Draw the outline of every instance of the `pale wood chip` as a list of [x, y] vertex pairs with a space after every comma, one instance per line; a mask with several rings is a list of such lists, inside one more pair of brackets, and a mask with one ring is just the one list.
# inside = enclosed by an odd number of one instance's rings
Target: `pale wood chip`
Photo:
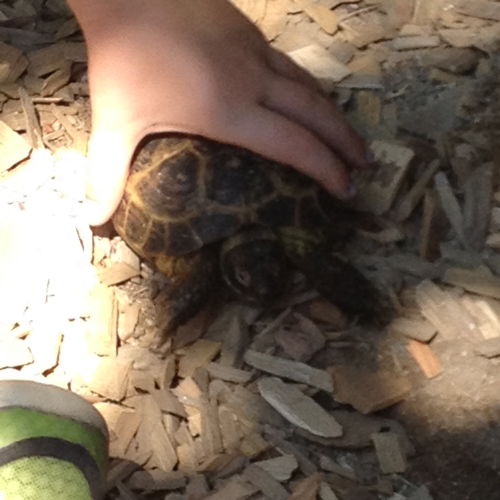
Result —
[[327, 324], [335, 329], [341, 330], [347, 328], [347, 319], [344, 313], [336, 306], [325, 299], [318, 299], [311, 302], [306, 309], [306, 314], [314, 320]]
[[349, 404], [362, 413], [365, 414], [387, 408], [405, 399], [411, 391], [411, 385], [408, 379], [387, 371], [380, 370], [374, 373], [362, 368], [357, 368], [350, 366], [335, 366], [330, 369], [334, 380], [335, 398], [339, 403]]
[[491, 338], [483, 341], [478, 344], [474, 346], [474, 352], [479, 355], [488, 358], [494, 358], [500, 356], [500, 336], [495, 338]]
[[287, 500], [290, 496], [289, 492], [267, 472], [261, 468], [255, 465], [249, 465], [244, 471], [243, 475], [248, 481], [264, 493], [265, 496], [271, 500]]
[[374, 75], [378, 76], [382, 74], [382, 69], [381, 65], [377, 59], [371, 54], [368, 54], [357, 57], [347, 64], [348, 68], [355, 73], [365, 75]]
[[123, 363], [111, 358], [101, 358], [88, 383], [89, 389], [96, 393], [101, 395], [113, 401], [119, 402], [124, 399], [127, 391], [129, 374], [131, 367], [130, 363]]
[[9, 127], [6, 123], [0, 120], [0, 172], [4, 172], [28, 157], [31, 151], [31, 147], [26, 140]]
[[138, 464], [129, 461], [123, 460], [114, 460], [111, 464], [106, 479], [106, 490], [107, 492], [116, 487], [116, 484], [125, 480], [136, 470], [140, 467]]
[[378, 242], [382, 244], [386, 244], [395, 243], [403, 240], [406, 238], [406, 234], [399, 228], [395, 226], [393, 226], [376, 232], [371, 232], [360, 230], [357, 231], [359, 235], [373, 240]]
[[393, 320], [389, 325], [389, 329], [395, 331], [415, 340], [422, 342], [429, 342], [436, 335], [437, 331], [436, 327], [423, 318], [421, 317], [412, 317], [408, 318], [404, 317], [400, 317]]
[[210, 457], [210, 456], [222, 453], [224, 449], [223, 444], [219, 420], [218, 410], [216, 405], [207, 401], [203, 401], [200, 409], [201, 417], [201, 434], [202, 444], [205, 454], [205, 456]]
[[226, 366], [233, 366], [240, 369], [242, 362], [243, 354], [250, 341], [250, 337], [248, 325], [251, 324], [260, 313], [259, 309], [239, 304], [231, 304], [223, 308], [222, 312], [210, 326], [205, 337], [208, 340], [222, 342], [222, 348], [219, 363]]
[[441, 206], [436, 193], [430, 189], [426, 189], [424, 197], [424, 201], [422, 223], [420, 234], [419, 256], [427, 261], [435, 261], [440, 255], [440, 250], [439, 246], [441, 239], [441, 235], [439, 229], [442, 226], [441, 221], [444, 216], [442, 213]]
[[123, 458], [140, 424], [141, 420], [140, 416], [134, 411], [115, 404], [107, 403], [97, 403], [93, 406], [98, 410], [105, 420], [110, 432], [110, 457]]
[[259, 487], [254, 485], [240, 476], [235, 476], [217, 492], [207, 497], [205, 500], [245, 500], [255, 495], [260, 489]]
[[71, 63], [67, 62], [65, 64], [61, 65], [61, 67], [49, 75], [44, 81], [42, 87], [41, 96], [46, 97], [52, 96], [59, 90], [69, 83], [71, 76]]
[[208, 372], [212, 378], [220, 379], [226, 381], [235, 383], [244, 384], [248, 382], [252, 379], [253, 375], [251, 372], [242, 370], [229, 366], [225, 366], [219, 363], [210, 362], [207, 366]]
[[167, 432], [163, 424], [162, 415], [161, 410], [152, 397], [148, 395], [143, 397], [140, 412], [142, 420], [137, 433], [137, 439], [140, 446], [152, 451], [152, 455], [148, 462], [152, 466], [168, 472], [173, 470], [178, 461], [178, 458], [170, 437]]
[[199, 400], [202, 396], [202, 392], [197, 384], [192, 377], [188, 377], [181, 381], [175, 389], [173, 389], [174, 393], [195, 400]]
[[90, 326], [87, 338], [90, 347], [96, 354], [101, 355], [116, 356], [117, 348], [118, 307], [114, 289], [100, 284], [95, 286], [91, 293], [91, 307]]
[[292, 494], [289, 498], [289, 500], [316, 500], [322, 480], [322, 474], [319, 473], [312, 476], [306, 478], [294, 485]]
[[479, 60], [477, 52], [468, 48], [442, 47], [426, 51], [422, 55], [422, 64], [425, 66], [434, 67], [449, 72], [459, 74], [465, 73], [474, 70], [478, 64]]
[[54, 41], [58, 41], [70, 36], [80, 31], [80, 26], [78, 22], [75, 18], [71, 18], [62, 23], [54, 35]]
[[159, 386], [162, 390], [170, 388], [172, 384], [174, 378], [176, 374], [176, 363], [174, 355], [167, 357], [162, 368], [161, 378], [157, 381]]
[[475, 251], [480, 252], [484, 247], [488, 226], [493, 195], [493, 175], [494, 167], [492, 163], [480, 166], [470, 174], [464, 186], [465, 193], [464, 216], [464, 234], [469, 248]]
[[184, 418], [188, 417], [183, 405], [179, 401], [172, 393], [169, 389], [157, 390], [155, 389], [149, 393], [151, 394], [157, 404], [163, 412], [172, 414]]
[[26, 128], [31, 146], [36, 150], [44, 150], [43, 140], [43, 136], [40, 121], [33, 100], [28, 94], [22, 86], [19, 90], [19, 95], [23, 111], [26, 118]]
[[407, 462], [405, 454], [397, 435], [391, 432], [383, 432], [379, 433], [373, 434], [372, 438], [382, 471], [387, 474], [396, 473], [402, 473], [406, 471], [407, 466]]
[[371, 142], [370, 148], [378, 165], [377, 169], [369, 169], [359, 174], [353, 178], [357, 188], [358, 193], [354, 201], [357, 208], [361, 210], [373, 212], [374, 214], [381, 215], [388, 211], [391, 207], [402, 183], [407, 175], [411, 163], [414, 157], [414, 152], [410, 148], [397, 144], [379, 140]]
[[338, 30], [338, 23], [339, 19], [337, 14], [328, 8], [311, 0], [294, 0], [294, 3], [298, 6], [326, 32], [331, 35], [335, 34]]
[[28, 345], [34, 358], [34, 362], [29, 368], [30, 374], [41, 374], [53, 368], [57, 365], [61, 343], [63, 337], [62, 333], [50, 320], [37, 325], [31, 332], [27, 340]]
[[155, 380], [151, 373], [145, 371], [133, 369], [130, 373], [129, 376], [130, 383], [133, 387], [145, 392], [151, 393], [155, 391]]
[[288, 0], [267, 0], [266, 4], [265, 15], [259, 24], [259, 28], [262, 32], [267, 40], [272, 41], [285, 31], [288, 21]]
[[87, 55], [86, 44], [83, 42], [67, 42], [63, 44], [63, 54], [66, 60], [70, 62], [85, 63], [87, 62]]
[[383, 3], [383, 8], [387, 15], [390, 23], [393, 26], [397, 29], [403, 30], [404, 26], [405, 25], [410, 22], [413, 14], [414, 6], [414, 0], [390, 0]]
[[477, 294], [498, 299], [500, 299], [500, 278], [484, 272], [480, 270], [475, 270], [456, 268], [451, 268], [446, 270], [443, 277], [443, 281], [449, 284], [451, 284]]
[[500, 39], [500, 23], [495, 23], [494, 25], [484, 27], [479, 30], [476, 28], [454, 29], [443, 29], [439, 30], [439, 35], [445, 42], [454, 47], [462, 48], [467, 47], [476, 47], [483, 50], [491, 49]]
[[188, 485], [187, 485], [186, 490], [187, 500], [203, 500], [209, 496], [209, 486], [207, 480], [205, 476], [201, 474], [195, 474], [190, 476]]
[[28, 72], [37, 77], [42, 77], [59, 69], [68, 64], [64, 56], [64, 43], [57, 43], [31, 53], [27, 57], [29, 62], [28, 67]]
[[386, 29], [380, 24], [370, 24], [366, 23], [356, 24], [350, 24], [341, 21], [341, 27], [347, 31], [347, 40], [359, 49], [361, 49], [372, 43], [382, 40], [386, 35]]
[[138, 323], [141, 310], [141, 304], [139, 302], [126, 304], [120, 312], [118, 319], [118, 334], [121, 340], [125, 341], [133, 336], [136, 327]]
[[426, 485], [423, 485], [419, 487], [419, 488], [412, 492], [408, 498], [408, 500], [433, 500], [433, 498], [430, 493]]
[[380, 123], [382, 108], [382, 101], [376, 94], [370, 91], [360, 90], [356, 97], [356, 119], [360, 124], [368, 129], [377, 127]]
[[443, 209], [459, 240], [467, 248], [467, 242], [465, 238], [463, 214], [459, 204], [451, 186], [444, 172], [440, 172], [435, 175], [435, 188], [439, 195]]
[[226, 452], [231, 452], [238, 448], [241, 437], [237, 424], [235, 415], [226, 405], [220, 405], [218, 409], [218, 415], [220, 426], [223, 447]]
[[171, 472], [160, 470], [150, 470], [146, 471], [135, 471], [127, 482], [127, 485], [134, 490], [139, 490], [146, 493], [164, 490], [175, 490], [184, 488], [187, 484], [186, 475], [180, 471], [171, 471]]
[[406, 36], [395, 38], [391, 43], [391, 47], [395, 50], [399, 51], [420, 49], [427, 48], [438, 47], [441, 43], [440, 37], [435, 35], [429, 36]]
[[237, 417], [241, 421], [247, 422], [249, 426], [259, 423], [266, 424], [266, 423], [279, 428], [284, 425], [284, 421], [278, 413], [258, 394], [256, 394], [239, 385], [227, 398], [226, 404]]
[[178, 374], [181, 378], [191, 377], [197, 368], [202, 367], [206, 367], [219, 353], [222, 346], [220, 342], [214, 342], [204, 339], [200, 339], [184, 350], [184, 354], [179, 361]]
[[353, 74], [337, 84], [337, 89], [368, 89], [379, 90], [383, 89], [381, 75], [365, 74]]
[[266, 12], [267, 0], [231, 0], [231, 2], [247, 16], [251, 20], [255, 23], [259, 23], [263, 19]]
[[179, 462], [178, 466], [179, 470], [187, 473], [191, 473], [195, 472], [198, 466], [198, 459], [196, 451], [193, 444], [184, 443], [176, 447], [176, 451], [178, 458]]
[[33, 362], [33, 356], [28, 346], [28, 343], [23, 340], [17, 339], [5, 341], [0, 341], [0, 369], [27, 365]]
[[466, 15], [479, 18], [500, 21], [500, 6], [496, 1], [482, 0], [475, 0], [471, 2], [467, 0], [451, 0], [450, 5], [459, 12]]
[[271, 459], [254, 462], [254, 465], [260, 467], [270, 474], [275, 479], [280, 482], [285, 482], [289, 481], [293, 473], [298, 467], [298, 462], [294, 455], [284, 455]]
[[288, 56], [292, 58], [297, 64], [311, 73], [320, 83], [325, 90], [329, 92], [334, 90], [336, 84], [351, 74], [353, 72], [347, 67], [320, 45], [308, 45], [308, 46], [289, 52]]
[[[208, 337], [207, 330], [209, 324], [212, 318], [211, 310], [207, 308], [201, 311], [183, 325], [180, 326], [176, 331], [175, 337], [173, 338], [172, 349], [176, 351], [194, 343], [202, 337]], [[207, 338], [207, 340], [215, 340], [213, 339]]]
[[474, 321], [475, 326], [479, 331], [484, 339], [492, 339], [500, 337], [500, 303], [498, 300], [467, 294], [462, 297], [462, 303], [470, 314]]
[[19, 76], [23, 73], [27, 66], [28, 62], [26, 58], [23, 55], [21, 50], [10, 45], [0, 42], [0, 84], [15, 82]]
[[239, 444], [239, 451], [245, 455], [251, 458], [257, 457], [263, 453], [270, 448], [269, 444], [262, 436], [259, 432], [255, 431], [248, 432], [244, 431], [242, 433], [244, 435]]
[[308, 318], [299, 314], [294, 315], [295, 322], [287, 328], [283, 328], [276, 333], [275, 337], [278, 344], [288, 356], [297, 361], [306, 362], [325, 346], [326, 340], [325, 336], [316, 324]]
[[71, 17], [73, 14], [70, 8], [65, 0], [47, 0], [45, 3], [45, 8], [49, 9], [54, 13], [61, 17], [66, 18]]
[[320, 500], [339, 500], [338, 496], [337, 496], [328, 483], [324, 482], [320, 483], [319, 496]]
[[111, 256], [112, 262], [122, 262], [127, 264], [131, 267], [135, 269], [140, 272], [141, 268], [140, 258], [137, 255], [123, 240], [116, 241], [118, 242], [113, 242], [113, 251]]
[[336, 420], [311, 398], [307, 396], [294, 386], [286, 384], [277, 378], [270, 377], [259, 380], [258, 385], [261, 396], [286, 419], [293, 424], [306, 430], [313, 434], [325, 437], [339, 437], [342, 433], [342, 429]]
[[441, 374], [442, 370], [439, 360], [429, 345], [423, 343], [412, 339], [407, 346], [407, 350], [417, 363], [424, 374], [428, 378], [432, 378]]
[[500, 250], [500, 233], [494, 233], [490, 234], [486, 237], [485, 244], [488, 248], [490, 248], [496, 250]]
[[297, 382], [305, 383], [331, 393], [333, 389], [331, 378], [328, 372], [311, 367], [303, 363], [292, 361], [251, 350], [248, 350], [245, 355], [245, 362], [251, 366], [260, 370], [280, 377], [284, 377]]
[[119, 480], [115, 485], [115, 486], [118, 491], [120, 496], [119, 499], [122, 500], [140, 500], [140, 497], [133, 492], [129, 487]]
[[103, 285], [110, 286], [122, 283], [140, 275], [140, 271], [132, 267], [128, 264], [124, 262], [112, 262], [108, 267], [98, 269], [98, 276], [100, 281]]
[[438, 19], [438, 17], [440, 14], [442, 6], [441, 2], [434, 0], [415, 0], [415, 3], [413, 12], [412, 23], [419, 25], [427, 25], [431, 22]]
[[440, 166], [440, 160], [434, 160], [428, 165], [419, 177], [417, 181], [408, 192], [397, 207], [396, 212], [396, 220], [401, 222], [407, 219], [412, 213], [424, 195], [428, 185], [436, 173]]
[[353, 469], [345, 467], [340, 465], [331, 458], [325, 455], [320, 455], [320, 466], [323, 470], [334, 473], [353, 480], [356, 480], [357, 478], [356, 474]]
[[422, 314], [426, 319], [438, 329], [438, 331], [448, 339], [452, 339], [462, 335], [470, 338], [471, 331], [469, 325], [473, 322], [471, 316], [464, 308], [459, 298], [455, 296], [448, 291], [442, 289], [429, 280], [425, 280], [417, 286], [415, 297]]
[[280, 436], [278, 431], [274, 429], [266, 429], [265, 436], [266, 440], [283, 453], [292, 455], [297, 459], [300, 469], [306, 476], [314, 474], [319, 471], [314, 463], [295, 445], [287, 441]]

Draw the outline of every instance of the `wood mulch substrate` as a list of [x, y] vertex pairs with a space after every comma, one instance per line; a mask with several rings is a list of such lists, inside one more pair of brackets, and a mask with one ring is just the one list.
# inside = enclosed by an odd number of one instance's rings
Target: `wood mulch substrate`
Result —
[[169, 500], [318, 499], [365, 500], [492, 499], [500, 487], [498, 403], [500, 340], [500, 194], [498, 183], [498, 83], [497, 46], [500, 41], [500, 3], [487, 0], [235, 0], [277, 49], [287, 53], [316, 76], [368, 142], [380, 166], [374, 170], [355, 174], [357, 208], [367, 214], [344, 253], [391, 297], [397, 316], [384, 331], [370, 331], [349, 323], [341, 312], [304, 287], [299, 275], [295, 292], [271, 310], [262, 311], [237, 303], [220, 304], [202, 312], [168, 341], [163, 359], [147, 350], [157, 327], [153, 299], [164, 284], [161, 277], [136, 257], [108, 226], [91, 230], [81, 215], [90, 124], [85, 47], [79, 27], [62, 0], [14, 0], [0, 3], [0, 378], [30, 378], [71, 389], [96, 405], [110, 425], [112, 462], [108, 480], [108, 499], [160, 498]]

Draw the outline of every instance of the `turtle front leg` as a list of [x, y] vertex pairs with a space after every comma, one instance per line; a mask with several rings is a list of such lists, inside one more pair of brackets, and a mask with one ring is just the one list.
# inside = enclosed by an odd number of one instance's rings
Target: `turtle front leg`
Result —
[[171, 280], [171, 284], [166, 290], [162, 291], [155, 301], [158, 331], [150, 347], [152, 351], [161, 352], [161, 348], [168, 338], [179, 327], [196, 315], [204, 306], [213, 292], [221, 285], [218, 266], [218, 253], [215, 248], [205, 247], [198, 252], [184, 256], [174, 257], [168, 257], [162, 256], [155, 259], [156, 267]]
[[355, 318], [362, 322], [378, 324], [386, 321], [387, 309], [381, 294], [373, 284], [359, 271], [349, 263], [329, 253], [321, 241], [306, 231], [295, 228], [283, 228], [280, 232], [287, 256], [298, 269], [302, 271], [311, 284], [322, 296], [336, 305], [350, 317]]

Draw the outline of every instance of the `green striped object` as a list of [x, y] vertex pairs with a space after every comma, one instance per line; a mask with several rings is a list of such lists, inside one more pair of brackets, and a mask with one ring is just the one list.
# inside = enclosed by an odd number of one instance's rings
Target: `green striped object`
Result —
[[0, 500], [101, 500], [103, 496], [108, 457], [108, 432], [104, 420], [94, 407], [77, 395], [54, 386], [24, 381], [0, 381]]

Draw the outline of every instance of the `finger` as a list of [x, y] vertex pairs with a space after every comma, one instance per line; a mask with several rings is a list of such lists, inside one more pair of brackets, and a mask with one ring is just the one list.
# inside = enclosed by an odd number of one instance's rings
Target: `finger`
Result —
[[270, 109], [294, 120], [309, 129], [344, 159], [347, 164], [360, 168], [364, 168], [370, 166], [367, 157], [367, 149], [364, 141], [347, 122], [344, 116], [330, 100], [326, 97], [307, 86], [290, 79], [275, 75], [274, 78], [270, 78], [267, 84], [266, 92], [267, 96], [264, 105]]
[[319, 82], [308, 72], [297, 64], [285, 54], [269, 47], [269, 51], [267, 53], [267, 62], [270, 69], [271, 69], [276, 73], [284, 77], [295, 80], [313, 88], [322, 94], [327, 95], [324, 91]]
[[353, 194], [349, 192], [349, 178], [344, 164], [332, 151], [313, 134], [298, 124], [286, 118], [263, 107], [257, 107], [254, 112], [248, 115], [248, 119], [240, 126], [233, 129], [236, 134], [233, 143], [242, 144], [247, 148], [273, 160], [292, 166], [318, 181], [330, 192], [340, 198], [347, 199]]
[[123, 194], [128, 174], [128, 168], [133, 151], [132, 141], [126, 139], [118, 133], [99, 131], [93, 135], [90, 145], [89, 154], [90, 163], [87, 178], [87, 197], [84, 208], [89, 225], [99, 225], [105, 223], [112, 215], [116, 209]]

